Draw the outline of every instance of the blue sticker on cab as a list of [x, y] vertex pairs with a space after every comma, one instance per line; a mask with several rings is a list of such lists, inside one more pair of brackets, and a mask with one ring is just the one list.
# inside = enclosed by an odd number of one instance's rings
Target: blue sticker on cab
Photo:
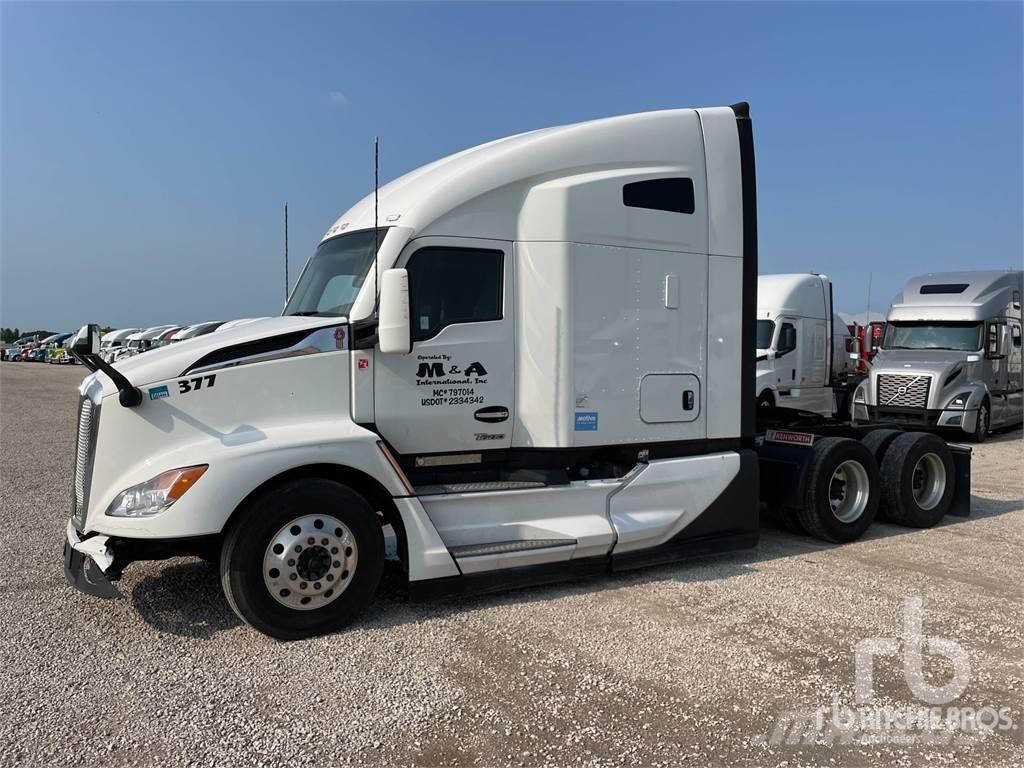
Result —
[[167, 386], [161, 386], [148, 389], [150, 399], [153, 400], [169, 397], [169, 391]]
[[577, 412], [575, 415], [575, 424], [574, 431], [598, 431], [598, 412]]

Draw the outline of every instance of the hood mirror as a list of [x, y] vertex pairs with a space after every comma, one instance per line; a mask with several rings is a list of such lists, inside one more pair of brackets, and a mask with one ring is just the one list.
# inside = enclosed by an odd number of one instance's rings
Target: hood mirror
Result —
[[77, 356], [92, 355], [99, 353], [100, 343], [100, 330], [98, 324], [90, 324], [82, 326], [74, 337], [70, 347], [71, 352]]

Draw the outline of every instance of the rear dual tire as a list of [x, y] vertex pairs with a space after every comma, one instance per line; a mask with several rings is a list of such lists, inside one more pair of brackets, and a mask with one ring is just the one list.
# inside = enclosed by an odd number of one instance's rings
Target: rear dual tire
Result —
[[807, 534], [830, 542], [847, 543], [860, 538], [877, 515], [880, 494], [879, 471], [873, 453], [860, 442], [848, 438], [828, 437], [816, 441], [811, 449], [812, 454], [806, 466], [801, 507], [788, 512]]
[[936, 435], [918, 432], [900, 433], [885, 445], [881, 461], [882, 496], [881, 513], [883, 519], [901, 525], [922, 528], [932, 527], [941, 521], [952, 505], [955, 483], [955, 471], [952, 453], [945, 441]]

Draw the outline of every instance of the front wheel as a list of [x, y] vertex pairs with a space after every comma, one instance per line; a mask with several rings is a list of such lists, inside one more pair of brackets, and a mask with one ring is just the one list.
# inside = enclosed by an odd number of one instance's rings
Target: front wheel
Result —
[[989, 402], [983, 401], [978, 410], [974, 432], [970, 436], [971, 442], [977, 443], [981, 443], [985, 441], [987, 437], [990, 425]]
[[283, 640], [299, 639], [335, 631], [348, 623], [371, 602], [380, 580], [384, 559], [384, 542], [381, 528], [370, 505], [352, 489], [331, 480], [316, 478], [289, 481], [261, 495], [238, 517], [226, 534], [220, 558], [221, 581], [229, 604], [240, 618], [264, 634]]

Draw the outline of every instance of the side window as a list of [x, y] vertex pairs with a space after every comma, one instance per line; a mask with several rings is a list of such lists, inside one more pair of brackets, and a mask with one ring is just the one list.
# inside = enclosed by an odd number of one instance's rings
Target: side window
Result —
[[1014, 347], [1019, 349], [1021, 346], [1022, 333], [1021, 332], [1021, 326], [1013, 323], [1012, 327], [1012, 342]]
[[463, 248], [427, 247], [414, 252], [406, 266], [409, 282], [411, 338], [415, 342], [431, 338], [451, 324], [500, 320], [502, 316], [503, 271], [503, 255], [502, 251]]
[[676, 213], [691, 214], [695, 213], [695, 197], [693, 181], [689, 178], [662, 178], [628, 183], [623, 186], [623, 204], [628, 207], [642, 208]]
[[796, 349], [796, 327], [791, 323], [786, 322], [781, 325], [777, 350], [777, 355], [779, 355], [790, 352]]

